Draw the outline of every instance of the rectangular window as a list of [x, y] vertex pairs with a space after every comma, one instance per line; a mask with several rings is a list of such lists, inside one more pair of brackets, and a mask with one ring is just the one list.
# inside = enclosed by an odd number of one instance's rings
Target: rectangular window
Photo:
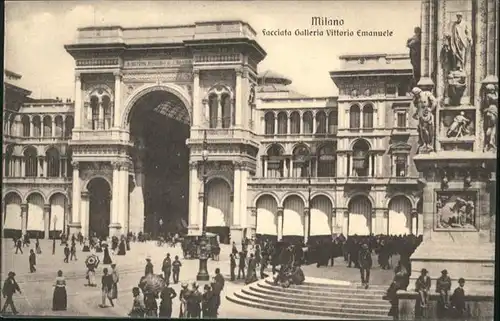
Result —
[[403, 129], [407, 127], [406, 124], [406, 112], [398, 112], [396, 121], [397, 119], [396, 127], [399, 129]]
[[395, 161], [396, 177], [407, 177], [408, 175], [407, 170], [408, 172], [408, 164], [407, 166], [408, 160], [408, 156], [406, 155], [398, 155], [395, 157]]

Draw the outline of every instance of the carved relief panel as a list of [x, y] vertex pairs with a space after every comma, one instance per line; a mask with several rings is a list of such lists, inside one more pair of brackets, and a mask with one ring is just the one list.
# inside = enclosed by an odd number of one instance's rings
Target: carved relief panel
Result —
[[474, 109], [470, 110], [451, 110], [441, 110], [440, 116], [441, 120], [440, 133], [439, 133], [441, 138], [458, 139], [474, 139], [475, 135], [476, 122], [476, 113]]
[[478, 191], [450, 190], [444, 191], [436, 191], [436, 210], [434, 220], [435, 231], [444, 230], [477, 230], [478, 225], [477, 221], [478, 217], [476, 212], [478, 196]]

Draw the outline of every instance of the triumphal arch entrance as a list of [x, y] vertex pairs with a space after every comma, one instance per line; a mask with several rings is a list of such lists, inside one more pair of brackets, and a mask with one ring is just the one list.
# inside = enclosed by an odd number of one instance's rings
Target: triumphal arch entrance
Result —
[[[75, 42], [64, 47], [75, 60], [75, 125], [70, 143], [72, 152], [73, 166], [71, 233], [80, 231], [85, 235], [118, 235], [140, 231], [155, 234], [162, 232], [176, 232], [187, 229], [191, 232], [200, 232], [203, 221], [203, 200], [205, 195], [208, 208], [206, 218], [206, 229], [221, 233], [223, 239], [230, 233], [233, 240], [240, 240], [249, 222], [246, 200], [247, 180], [255, 171], [258, 146], [253, 130], [255, 107], [254, 103], [258, 64], [267, 54], [255, 40], [256, 34], [249, 24], [239, 21], [219, 21], [180, 26], [129, 28], [117, 26], [80, 28]], [[204, 192], [203, 176], [205, 172], [206, 183]]]

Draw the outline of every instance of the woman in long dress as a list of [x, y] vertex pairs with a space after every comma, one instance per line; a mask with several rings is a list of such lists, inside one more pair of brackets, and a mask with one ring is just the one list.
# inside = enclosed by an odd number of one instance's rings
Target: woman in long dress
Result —
[[109, 252], [108, 246], [104, 246], [104, 253], [103, 264], [108, 265], [108, 264], [112, 264], [112, 262]]
[[60, 269], [57, 273], [57, 275], [55, 283], [55, 287], [53, 295], [53, 305], [52, 310], [55, 311], [62, 311], [67, 309], [67, 301], [66, 282], [64, 276], [63, 278], [63, 273]]

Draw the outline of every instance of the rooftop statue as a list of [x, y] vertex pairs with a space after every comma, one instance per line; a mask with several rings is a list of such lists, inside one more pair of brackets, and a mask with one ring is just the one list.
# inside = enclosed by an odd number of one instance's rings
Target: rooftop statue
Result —
[[415, 27], [413, 36], [407, 40], [407, 46], [410, 50], [410, 60], [413, 67], [413, 75], [415, 86], [420, 79], [420, 71], [421, 49], [421, 27]]

